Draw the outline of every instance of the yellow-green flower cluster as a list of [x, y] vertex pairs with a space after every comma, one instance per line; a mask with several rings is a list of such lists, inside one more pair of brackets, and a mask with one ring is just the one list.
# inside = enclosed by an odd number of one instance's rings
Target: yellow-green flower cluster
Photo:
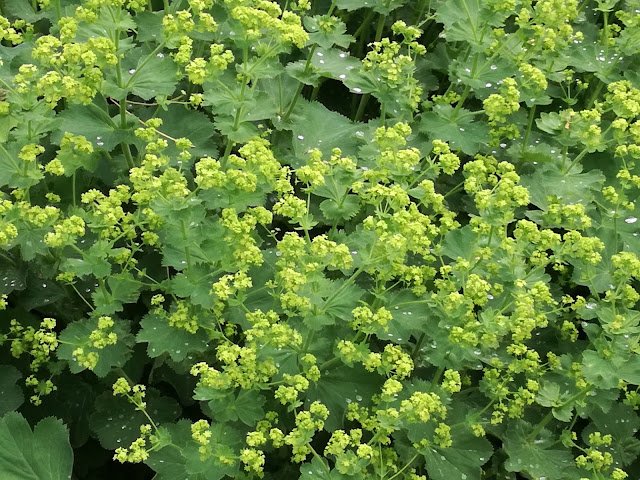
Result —
[[436, 166], [446, 174], [453, 175], [460, 165], [460, 159], [456, 154], [452, 153], [448, 144], [437, 139], [433, 141], [433, 152], [437, 157]]
[[[130, 199], [139, 204], [146, 204], [160, 196], [167, 198], [183, 198], [190, 193], [187, 180], [181, 170], [168, 166], [170, 158], [162, 153], [167, 146], [167, 142], [163, 139], [159, 139], [157, 129], [162, 123], [161, 119], [155, 118], [146, 122], [147, 128], [136, 129], [135, 134], [147, 142], [146, 151], [140, 166], [132, 168], [129, 174], [129, 178], [132, 184], [134, 192]], [[193, 145], [187, 138], [175, 139], [176, 146], [181, 150], [180, 158], [189, 159], [190, 155], [186, 150]], [[162, 171], [161, 175], [157, 175], [158, 171]]]
[[89, 336], [89, 341], [92, 347], [98, 349], [102, 349], [109, 345], [114, 345], [117, 341], [117, 334], [110, 330], [114, 327], [114, 322], [112, 318], [108, 316], [103, 316], [98, 319], [97, 329], [91, 332]]
[[54, 232], [50, 232], [46, 234], [44, 239], [45, 243], [51, 247], [61, 247], [75, 242], [76, 238], [85, 234], [85, 223], [83, 219], [75, 215], [73, 215], [54, 226]]
[[19, 30], [24, 27], [24, 21], [16, 20], [12, 26], [11, 22], [3, 16], [0, 16], [0, 41], [6, 40], [8, 42], [13, 45], [17, 45], [23, 42], [23, 34]]
[[200, 57], [195, 58], [188, 63], [184, 68], [190, 82], [198, 85], [202, 85], [206, 79], [209, 79], [227, 69], [228, 65], [234, 61], [234, 54], [229, 50], [224, 50], [224, 46], [220, 44], [212, 44], [210, 47], [210, 55], [208, 59]]
[[378, 168], [374, 171], [367, 172], [367, 178], [371, 178], [375, 175], [380, 181], [387, 181], [390, 177], [410, 175], [417, 167], [420, 162], [421, 155], [419, 150], [415, 147], [402, 149], [407, 144], [407, 139], [412, 131], [408, 124], [400, 122], [392, 127], [379, 127], [374, 134], [374, 143], [380, 148], [380, 154], [376, 158], [376, 163]]
[[492, 94], [483, 101], [483, 107], [485, 112], [489, 119], [489, 123], [491, 126], [492, 145], [497, 145], [501, 138], [516, 138], [519, 134], [516, 124], [505, 124], [509, 115], [519, 110], [520, 106], [520, 93], [517, 87], [516, 81], [512, 78], [505, 78], [502, 82], [500, 89], [500, 94]]
[[385, 307], [381, 307], [374, 313], [366, 306], [356, 307], [352, 312], [353, 319], [350, 323], [350, 326], [357, 331], [361, 331], [367, 334], [374, 334], [380, 330], [387, 331], [388, 329], [387, 323], [392, 320], [392, 315]]
[[464, 186], [466, 191], [474, 196], [475, 204], [483, 216], [495, 217], [498, 222], [504, 224], [511, 222], [514, 217], [514, 212], [517, 207], [529, 205], [529, 193], [526, 187], [519, 185], [520, 177], [515, 171], [514, 165], [508, 162], [499, 162], [492, 156], [477, 155], [474, 161], [466, 163], [463, 169], [465, 180]]
[[211, 453], [210, 443], [212, 434], [208, 420], [201, 419], [191, 425], [191, 435], [193, 440], [199, 444], [199, 450], [202, 460], [206, 460], [206, 459]]
[[[231, 343], [224, 343], [219, 345], [216, 350], [216, 357], [222, 367], [220, 371], [203, 362], [196, 364], [191, 370], [191, 374], [200, 377], [198, 384], [222, 390], [232, 388], [252, 389], [254, 385], [269, 382], [278, 371], [272, 357], [262, 358], [259, 345], [255, 341], [251, 341], [242, 346]], [[292, 342], [297, 343], [300, 339], [299, 335], [290, 337]]]
[[123, 207], [131, 198], [131, 193], [129, 187], [122, 185], [118, 185], [115, 189], [111, 189], [107, 196], [95, 189], [92, 189], [82, 194], [81, 199], [83, 203], [88, 204], [88, 208], [92, 215], [90, 225], [92, 229], [99, 229], [102, 238], [116, 238], [123, 234], [128, 238], [135, 236], [135, 231], [132, 224], [134, 218], [133, 214], [126, 212]]
[[140, 425], [140, 436], [132, 442], [128, 448], [120, 447], [116, 449], [113, 459], [121, 463], [141, 463], [148, 459], [150, 451], [147, 446], [147, 441], [151, 436], [151, 425]]
[[251, 0], [232, 8], [230, 12], [232, 18], [240, 23], [244, 29], [244, 35], [247, 40], [255, 41], [264, 38], [271, 38], [286, 44], [292, 44], [301, 49], [310, 38], [302, 26], [300, 16], [288, 10], [283, 12], [278, 3], [265, 0]]
[[51, 318], [46, 318], [41, 321], [40, 327], [36, 330], [33, 326], [24, 327], [15, 319], [11, 320], [9, 330], [9, 336], [12, 338], [11, 343], [11, 353], [15, 358], [19, 358], [23, 353], [28, 353], [31, 357], [30, 370], [36, 372], [45, 364], [49, 361], [51, 354], [55, 351], [58, 346], [58, 341], [57, 336], [54, 330], [56, 323], [55, 319]]
[[323, 429], [325, 421], [329, 415], [329, 411], [325, 405], [315, 400], [309, 407], [309, 410], [303, 410], [298, 412], [295, 417], [295, 427], [284, 438], [284, 443], [292, 447], [292, 460], [299, 463], [303, 462], [312, 451], [310, 445], [311, 440], [316, 432]]
[[[408, 55], [400, 53], [404, 43], [399, 43], [392, 41], [388, 38], [384, 38], [380, 41], [371, 43], [371, 49], [362, 61], [363, 71], [369, 74], [378, 81], [382, 81], [388, 90], [392, 91], [405, 101], [413, 111], [418, 107], [423, 90], [414, 76], [415, 66], [415, 59], [411, 57], [412, 53], [416, 55], [425, 53], [426, 50], [414, 41], [408, 43]], [[412, 52], [411, 45], [415, 47]]]
[[533, 6], [527, 6], [520, 10], [516, 22], [520, 27], [531, 31], [533, 38], [529, 41], [530, 45], [544, 52], [559, 50], [565, 47], [571, 38], [583, 38], [580, 31], [574, 35], [574, 30], [571, 24], [579, 15], [578, 0], [540, 0]]
[[272, 214], [263, 207], [255, 207], [246, 211], [242, 217], [239, 217], [235, 209], [229, 208], [223, 210], [219, 223], [226, 228], [228, 232], [224, 239], [230, 244], [234, 246], [234, 250], [233, 254], [239, 268], [245, 269], [252, 265], [262, 265], [264, 260], [261, 252], [256, 243], [254, 230], [258, 224], [265, 226], [269, 225], [272, 221]]

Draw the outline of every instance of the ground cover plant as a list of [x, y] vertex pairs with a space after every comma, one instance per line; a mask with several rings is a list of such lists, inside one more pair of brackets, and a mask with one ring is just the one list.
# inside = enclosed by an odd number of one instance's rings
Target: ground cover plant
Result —
[[0, 21], [0, 478], [9, 480], [122, 478], [168, 480], [270, 479], [491, 480], [616, 480], [640, 478], [639, 397], [640, 179], [640, 1], [636, 0], [281, 0], [3, 0]]

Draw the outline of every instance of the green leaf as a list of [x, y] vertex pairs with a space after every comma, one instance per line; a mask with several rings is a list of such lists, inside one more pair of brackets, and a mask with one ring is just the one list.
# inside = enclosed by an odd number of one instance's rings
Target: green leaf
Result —
[[143, 11], [136, 13], [134, 20], [137, 26], [137, 32], [136, 39], [140, 42], [146, 42], [153, 41], [157, 42], [161, 40], [158, 34], [162, 29], [162, 20], [164, 17], [165, 11], [153, 12]]
[[327, 220], [331, 222], [342, 220], [348, 220], [354, 217], [360, 211], [360, 201], [358, 195], [347, 195], [341, 203], [339, 203], [332, 199], [326, 199], [319, 204], [319, 207]]
[[24, 143], [13, 142], [0, 151], [0, 186], [7, 186], [15, 188], [27, 188], [32, 186], [39, 182], [43, 175], [34, 162], [28, 163], [17, 157]]
[[354, 308], [359, 305], [359, 301], [365, 292], [355, 284], [348, 283], [344, 280], [330, 280], [324, 279], [314, 284], [308, 284], [301, 290], [300, 294], [310, 298], [323, 306], [320, 313], [315, 314], [307, 314], [304, 319], [304, 323], [312, 330], [319, 330], [324, 326], [340, 323], [351, 317], [351, 313]]
[[393, 318], [388, 327], [388, 331], [378, 332], [377, 336], [382, 340], [389, 340], [400, 344], [409, 340], [410, 336], [421, 333], [436, 323], [437, 319], [428, 304], [424, 297], [418, 297], [407, 289], [401, 289], [392, 292], [385, 296], [385, 306], [391, 313]]
[[57, 142], [67, 132], [76, 135], [82, 135], [93, 144], [94, 148], [103, 148], [110, 152], [115, 146], [124, 141], [133, 140], [128, 135], [127, 131], [118, 128], [112, 119], [106, 112], [95, 105], [84, 106], [80, 105], [71, 105], [57, 116], [61, 121], [58, 131]]
[[20, 19], [28, 23], [34, 23], [48, 15], [44, 10], [36, 12], [33, 8], [32, 3], [28, 0], [3, 0], [2, 5], [0, 5], [0, 10], [4, 16], [13, 21]]
[[631, 406], [618, 403], [614, 405], [610, 412], [606, 413], [599, 411], [591, 417], [592, 423], [583, 430], [582, 436], [586, 444], [590, 433], [597, 431], [604, 435], [611, 434], [613, 443], [609, 446], [602, 446], [597, 448], [602, 451], [607, 451], [612, 454], [615, 466], [626, 466], [631, 464], [637, 459], [640, 454], [640, 441], [637, 437], [637, 432], [640, 427], [640, 419]]
[[130, 326], [128, 321], [118, 319], [114, 319], [113, 331], [118, 337], [117, 343], [113, 345], [108, 345], [104, 348], [99, 350], [89, 346], [89, 336], [91, 332], [97, 329], [98, 319], [93, 318], [75, 321], [69, 324], [59, 335], [60, 345], [56, 351], [59, 359], [68, 361], [71, 373], [78, 373], [86, 369], [73, 358], [73, 351], [79, 347], [83, 348], [85, 354], [91, 351], [96, 352], [99, 356], [99, 360], [93, 371], [98, 377], [105, 377], [113, 367], [122, 367], [130, 357], [133, 338], [129, 332]]
[[563, 479], [565, 470], [574, 465], [573, 455], [569, 451], [555, 447], [556, 439], [549, 431], [543, 429], [535, 439], [528, 439], [528, 435], [534, 430], [534, 426], [524, 421], [519, 420], [514, 426], [507, 430], [504, 439], [504, 449], [508, 456], [505, 466], [508, 471], [526, 473], [534, 478], [545, 477], [551, 479]]
[[[175, 104], [170, 104], [167, 109], [160, 112], [157, 116], [163, 120], [162, 125], [157, 129], [163, 132], [171, 132], [170, 135], [174, 138], [179, 138], [186, 137], [193, 143], [194, 147], [188, 151], [194, 156], [202, 156], [210, 154], [217, 155], [217, 148], [210, 139], [215, 135], [215, 127], [207, 115], [199, 111], [191, 110], [187, 109], [183, 106]], [[174, 142], [169, 142], [169, 147], [163, 152], [171, 157], [176, 157], [179, 151], [175, 146]]]
[[[131, 442], [140, 436], [140, 426], [150, 423], [148, 418], [132, 404], [126, 397], [113, 395], [112, 391], [106, 391], [96, 399], [94, 411], [89, 420], [91, 428], [95, 432], [100, 443], [104, 448], [113, 450], [119, 447], [128, 447]], [[172, 398], [160, 396], [156, 390], [148, 388], [145, 400], [147, 402], [146, 411], [157, 425], [173, 422], [180, 415], [181, 411], [179, 404]]]
[[[168, 96], [174, 93], [178, 79], [178, 71], [177, 67], [171, 58], [161, 52], [156, 54], [143, 48], [130, 49], [122, 61], [122, 80], [120, 84], [114, 70], [107, 78], [103, 92], [107, 96], [111, 96], [120, 100], [125, 99], [128, 94], [132, 93], [146, 101], [159, 96]], [[123, 85], [122, 89], [117, 85]]]
[[602, 357], [600, 353], [592, 350], [588, 350], [583, 353], [582, 370], [586, 380], [595, 385], [601, 389], [608, 389], [617, 387], [620, 377], [620, 373], [615, 364], [608, 359]]
[[320, 75], [312, 68], [307, 68], [307, 64], [306, 60], [300, 60], [295, 62], [289, 63], [286, 67], [286, 71], [289, 76], [301, 83], [315, 87], [319, 86]]
[[17, 382], [23, 376], [14, 366], [8, 365], [0, 365], [0, 370], [2, 374], [0, 377], [0, 415], [4, 415], [9, 412], [16, 410], [24, 401], [24, 395], [21, 388]]
[[319, 381], [311, 386], [306, 393], [306, 399], [312, 402], [318, 400], [327, 406], [330, 412], [325, 427], [329, 432], [342, 427], [343, 416], [348, 404], [356, 400], [363, 406], [370, 406], [372, 395], [378, 394], [384, 379], [377, 374], [368, 372], [362, 366], [349, 367], [344, 364], [323, 374]]
[[110, 315], [116, 312], [122, 311], [124, 304], [133, 303], [137, 300], [140, 294], [140, 285], [138, 281], [134, 279], [133, 275], [127, 271], [122, 273], [113, 275], [108, 278], [107, 283], [109, 290], [107, 293], [106, 289], [100, 289], [92, 294], [95, 307], [94, 313], [100, 315]]
[[300, 467], [300, 471], [301, 475], [298, 480], [358, 480], [361, 476], [344, 475], [334, 469], [330, 469], [326, 462], [317, 457], [313, 457], [310, 462], [302, 464]]
[[172, 292], [176, 295], [183, 298], [190, 298], [192, 304], [202, 306], [206, 308], [211, 308], [214, 303], [214, 296], [210, 294], [211, 286], [209, 282], [214, 279], [210, 276], [211, 271], [207, 267], [200, 265], [193, 265], [191, 270], [187, 269], [172, 278], [170, 282]]
[[470, 226], [466, 226], [459, 229], [454, 230], [448, 233], [442, 243], [443, 247], [442, 254], [454, 260], [459, 257], [469, 260], [478, 242], [478, 235], [474, 232]]
[[309, 33], [310, 42], [315, 44], [324, 49], [331, 48], [334, 44], [346, 49], [354, 40], [354, 37], [346, 33], [346, 24], [340, 20], [334, 20], [336, 22], [330, 32], [326, 31], [319, 26], [319, 22], [331, 20], [327, 15], [321, 16], [317, 15], [312, 17], [304, 17], [303, 22], [305, 27]]
[[485, 45], [488, 41], [488, 36], [484, 34], [485, 28], [490, 25], [495, 26], [499, 25], [499, 14], [489, 7], [485, 7], [484, 2], [476, 0], [441, 0], [435, 8], [436, 16], [437, 21], [445, 25], [445, 31], [447, 42], [451, 42], [464, 41], [478, 47]]
[[26, 286], [26, 272], [24, 268], [19, 265], [17, 265], [13, 262], [9, 262], [6, 258], [2, 258], [0, 262], [0, 294], [9, 294], [16, 290], [23, 290]]
[[155, 358], [166, 352], [170, 355], [173, 360], [179, 362], [184, 360], [188, 353], [193, 351], [200, 352], [204, 351], [207, 347], [207, 336], [204, 330], [200, 329], [195, 335], [183, 329], [181, 329], [170, 326], [167, 320], [153, 313], [149, 313], [140, 322], [141, 328], [136, 338], [138, 343], [143, 342], [148, 343], [147, 352], [150, 358]]
[[108, 247], [100, 243], [96, 243], [88, 249], [83, 257], [79, 258], [68, 257], [64, 259], [61, 265], [61, 270], [73, 272], [77, 276], [81, 278], [89, 275], [93, 275], [97, 278], [104, 278], [110, 275], [111, 271], [111, 264], [107, 259], [108, 251]]
[[28, 275], [26, 288], [20, 294], [17, 300], [22, 308], [28, 311], [40, 307], [49, 305], [64, 298], [65, 292], [59, 285], [52, 281], [41, 277], [42, 272], [34, 271], [30, 267], [27, 271]]
[[266, 401], [265, 397], [257, 391], [253, 390], [240, 390], [237, 395], [225, 391], [221, 391], [208, 387], [198, 387], [193, 398], [200, 401], [208, 401], [207, 405], [212, 418], [218, 422], [234, 422], [239, 420], [250, 427], [255, 426], [258, 421], [264, 418], [264, 409], [262, 408]]
[[349, 52], [334, 48], [324, 49], [318, 48], [311, 61], [314, 71], [323, 76], [327, 76], [346, 84], [351, 84], [351, 77], [362, 67], [362, 62], [357, 58], [349, 55]]
[[435, 140], [436, 139], [448, 142], [453, 149], [461, 149], [465, 154], [473, 155], [488, 144], [490, 139], [489, 134], [490, 128], [486, 122], [475, 122], [474, 118], [478, 112], [472, 112], [463, 108], [454, 114], [454, 109], [449, 105], [435, 105], [433, 111], [424, 113], [421, 117], [419, 125], [420, 131], [428, 135], [430, 139]]
[[[43, 404], [40, 408], [46, 409], [47, 413], [60, 419], [70, 428], [70, 442], [73, 448], [83, 446], [90, 436], [89, 417], [93, 410], [96, 395], [94, 392], [95, 386], [83, 381], [78, 375], [63, 375], [56, 377], [55, 383], [57, 390], [42, 398]], [[73, 395], [68, 394], [73, 391]]]
[[244, 143], [259, 134], [257, 127], [252, 123], [247, 121], [236, 123], [236, 120], [234, 116], [218, 116], [214, 122], [216, 128], [231, 141], [238, 143]]
[[338, 0], [336, 4], [338, 8], [349, 11], [353, 11], [362, 8], [371, 8], [376, 12], [382, 15], [386, 15], [404, 4], [406, 0]]
[[358, 143], [353, 137], [359, 126], [340, 114], [329, 110], [323, 105], [317, 102], [308, 102], [300, 99], [292, 116], [293, 149], [297, 158], [306, 158], [306, 153], [312, 149], [319, 149], [324, 155], [329, 156], [333, 148], [340, 148], [344, 156], [356, 154]]
[[151, 452], [149, 458], [146, 462], [157, 474], [153, 479], [158, 480], [174, 480], [178, 479], [201, 480], [220, 480], [224, 478], [237, 478], [239, 467], [239, 462], [234, 462], [230, 465], [222, 463], [219, 459], [220, 456], [231, 458], [235, 457], [243, 444], [241, 436], [236, 429], [224, 424], [214, 424], [211, 428], [211, 438], [209, 446], [213, 454], [203, 461], [199, 449], [199, 445], [191, 438], [191, 421], [182, 420], [176, 424], [165, 426], [173, 445]]
[[536, 397], [536, 402], [540, 405], [552, 408], [552, 413], [555, 418], [564, 422], [569, 422], [572, 418], [574, 404], [564, 405], [566, 402], [572, 395], [572, 393], [564, 390], [561, 393], [560, 384], [549, 381], [544, 381], [541, 386]]
[[521, 176], [521, 183], [529, 189], [530, 195], [530, 202], [542, 210], [547, 210], [549, 205], [547, 197], [554, 196], [564, 204], [581, 203], [587, 206], [594, 198], [594, 191], [598, 191], [605, 178], [603, 174], [598, 170], [581, 173], [576, 166], [569, 172], [561, 172], [557, 166], [552, 164], [546, 164], [536, 169], [533, 174]]
[[434, 480], [446, 480], [457, 479], [478, 480], [482, 478], [482, 467], [490, 458], [493, 452], [493, 448], [490, 442], [482, 437], [476, 437], [466, 428], [456, 428], [451, 431], [452, 445], [446, 449], [435, 446], [422, 448], [418, 451], [424, 456], [429, 477]]
[[71, 478], [73, 463], [73, 452], [69, 442], [68, 430], [60, 420], [50, 417], [41, 420], [32, 431], [27, 421], [19, 413], [11, 412], [0, 419], [0, 477], [4, 480], [66, 480]]

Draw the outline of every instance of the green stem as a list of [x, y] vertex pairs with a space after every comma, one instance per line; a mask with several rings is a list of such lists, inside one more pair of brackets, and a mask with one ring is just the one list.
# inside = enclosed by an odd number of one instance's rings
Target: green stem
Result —
[[524, 153], [526, 148], [529, 137], [531, 132], [536, 110], [536, 105], [532, 105], [534, 106], [530, 109], [528, 122], [527, 129], [524, 136], [523, 141], [522, 148], [521, 152]]
[[408, 468], [419, 455], [420, 454], [415, 454], [409, 461], [406, 465], [393, 475], [386, 480], [392, 480], [399, 476], [400, 474]]
[[442, 367], [438, 367], [437, 371], [435, 373], [433, 378], [431, 382], [431, 388], [432, 390], [434, 386], [438, 384], [445, 370], [445, 367], [441, 366]]
[[356, 31], [353, 36], [356, 38], [360, 38], [360, 36], [363, 32], [369, 25], [371, 21], [374, 17], [376, 12], [374, 10], [370, 10], [365, 17]]
[[586, 154], [588, 151], [587, 147], [581, 151], [563, 173], [568, 174], [576, 163], [582, 159]]
[[423, 342], [426, 335], [424, 331], [420, 336], [412, 353], [411, 356], [412, 359], [415, 359], [421, 347]]
[[311, 450], [314, 456], [318, 459], [321, 464], [323, 469], [327, 475], [327, 477], [331, 477], [332, 476], [331, 472], [329, 468], [326, 464], [325, 459], [318, 454], [309, 443], [308, 446]]
[[[374, 42], [378, 42], [381, 40], [385, 22], [386, 20], [386, 15], [380, 14], [380, 15], [376, 29], [375, 38]], [[391, 1], [387, 2], [387, 6], [391, 3], [389, 2]]]
[[[551, 410], [543, 419], [534, 429], [531, 433], [526, 439], [527, 443], [532, 442], [537, 436], [540, 432], [553, 418], [553, 410]], [[585, 395], [595, 387], [592, 385], [582, 390], [571, 397], [561, 405], [559, 407], [555, 407], [561, 409], [569, 405], [581, 397]]]
[[350, 278], [345, 281], [341, 287], [336, 290], [332, 296], [327, 299], [321, 311], [321, 314], [325, 312], [326, 309], [337, 296], [348, 286], [355, 281], [356, 278], [364, 271], [363, 267], [359, 267]]
[[[189, 274], [191, 273], [191, 259], [190, 250], [189, 246], [185, 246], [184, 251], [185, 249], [185, 253], [187, 265], [187, 269]], [[181, 220], [181, 226], [183, 239], [186, 243], [187, 237], [186, 228], [184, 220]]]
[[221, 162], [222, 169], [226, 168], [226, 163], [230, 154], [234, 144], [231, 140], [227, 139], [227, 144], [225, 148]]
[[364, 112], [371, 95], [372, 94], [368, 93], [364, 95], [361, 98], [356, 114], [354, 117], [354, 122], [360, 122], [364, 114]]
[[[287, 111], [283, 117], [283, 121], [287, 122], [294, 109], [305, 84], [300, 82], [292, 100]], [[308, 72], [313, 56], [318, 45], [314, 44], [311, 49], [308, 56], [303, 72], [303, 76]]]
[[[355, 122], [359, 122], [362, 118], [367, 105], [372, 95], [368, 93], [363, 96], [360, 101], [354, 120]], [[375, 35], [374, 42], [380, 42], [384, 28], [385, 23], [386, 19], [386, 15], [380, 14], [377, 26]], [[387, 8], [390, 4], [390, 0], [386, 4]]]

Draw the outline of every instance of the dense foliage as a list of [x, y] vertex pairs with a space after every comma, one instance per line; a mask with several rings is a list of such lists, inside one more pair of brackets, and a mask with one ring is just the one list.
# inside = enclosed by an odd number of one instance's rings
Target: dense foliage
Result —
[[0, 477], [4, 480], [139, 478], [203, 480], [238, 479], [365, 480], [639, 479], [640, 287], [639, 189], [640, 180], [640, 0], [81, 0], [3, 0], [0, 4], [0, 277]]

